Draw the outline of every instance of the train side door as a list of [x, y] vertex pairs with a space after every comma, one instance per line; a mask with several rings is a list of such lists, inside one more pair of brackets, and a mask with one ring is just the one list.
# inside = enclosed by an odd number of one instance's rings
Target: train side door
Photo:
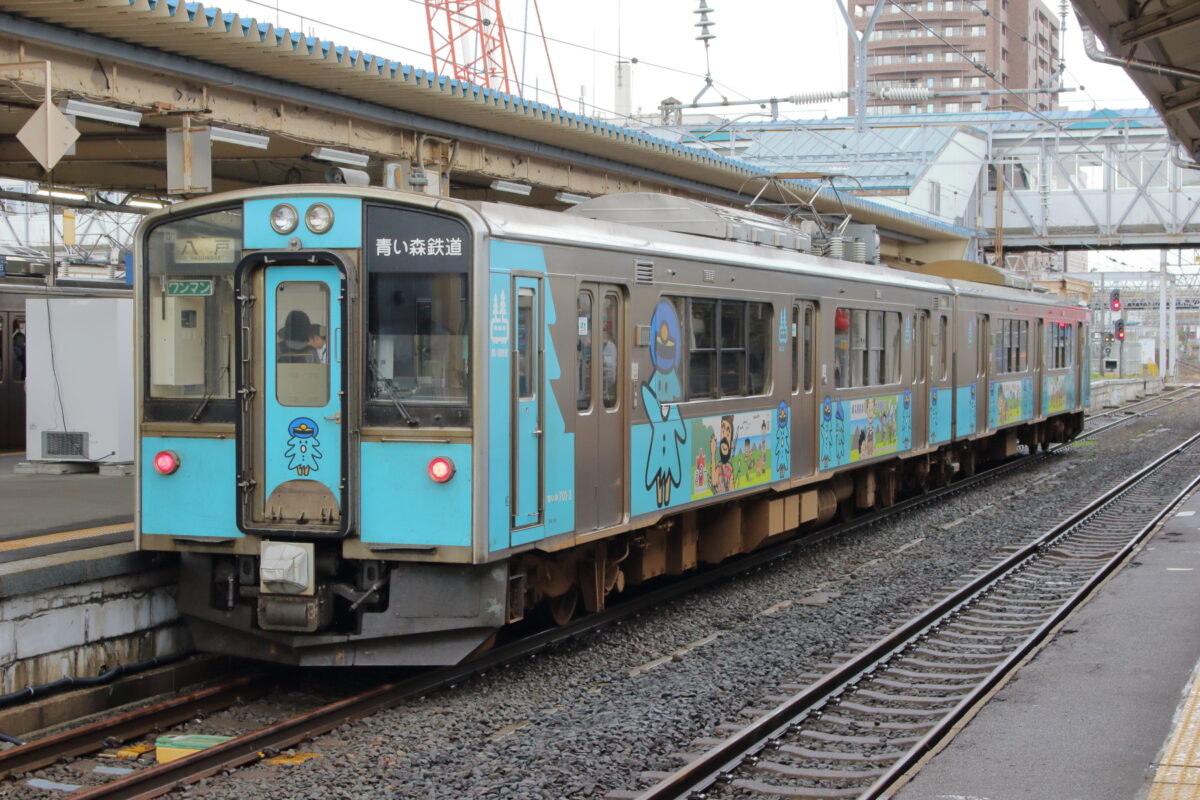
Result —
[[576, 349], [576, 527], [581, 533], [622, 523], [625, 517], [625, 446], [624, 399], [628, 394], [621, 389], [622, 378], [626, 373], [624, 302], [620, 286], [583, 282], [576, 297], [577, 336]]
[[[816, 439], [811, 433], [818, 428], [817, 408], [815, 385], [816, 381], [817, 355], [820, 351], [817, 337], [819, 328], [817, 308], [814, 303], [807, 301], [794, 302], [791, 309], [792, 362], [791, 435], [791, 450], [790, 477], [801, 477], [812, 474], [816, 469], [819, 456]], [[776, 420], [777, 425], [783, 420]]]
[[930, 318], [929, 344], [930, 373], [929, 422], [930, 444], [943, 443], [952, 440], [955, 429], [954, 416], [955, 412], [954, 383], [952, 356], [953, 340], [950, 314], [948, 310], [934, 312]]
[[345, 426], [345, 298], [343, 272], [338, 264], [269, 264], [242, 283], [252, 285], [259, 298], [249, 303], [243, 288], [242, 333], [239, 351], [241, 374], [239, 393], [243, 397], [239, 449], [242, 527], [268, 533], [280, 531], [335, 535], [346, 531]]
[[26, 363], [25, 348], [25, 319], [23, 314], [18, 312], [0, 312], [0, 451], [25, 450], [25, 367]]
[[929, 404], [920, 402], [920, 398], [927, 398], [929, 386], [928, 381], [930, 360], [928, 342], [929, 312], [918, 308], [914, 313], [914, 324], [912, 358], [912, 395], [915, 400], [912, 418], [912, 439], [914, 447], [918, 448], [931, 441], [928, 431], [928, 418]]
[[542, 384], [543, 364], [542, 315], [540, 279], [531, 277], [514, 277], [513, 294], [515, 301], [515, 333], [512, 356], [513, 371], [511, 488], [512, 498], [512, 529], [535, 526], [542, 521], [543, 449], [543, 411], [545, 388]]

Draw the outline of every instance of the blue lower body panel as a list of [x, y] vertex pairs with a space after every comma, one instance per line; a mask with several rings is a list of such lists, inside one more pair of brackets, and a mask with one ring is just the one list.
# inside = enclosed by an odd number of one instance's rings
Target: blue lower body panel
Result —
[[[144, 437], [142, 441], [141, 466], [141, 533], [154, 535], [239, 538], [243, 535], [237, 528], [236, 486], [236, 450], [234, 439], [220, 439], [169, 437]], [[171, 475], [161, 475], [153, 467], [154, 455], [163, 450], [173, 450], [179, 457], [180, 467]]]
[[[471, 547], [472, 467], [472, 445], [428, 442], [363, 442], [361, 446], [361, 538], [364, 543], [422, 547], [445, 546]], [[429, 462], [439, 456], [450, 458], [456, 467], [454, 476], [445, 483], [436, 483], [428, 475]]]

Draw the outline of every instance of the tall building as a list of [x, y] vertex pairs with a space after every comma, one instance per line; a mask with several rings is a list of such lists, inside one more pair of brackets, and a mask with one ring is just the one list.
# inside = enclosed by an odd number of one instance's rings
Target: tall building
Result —
[[[866, 105], [869, 114], [959, 112], [983, 110], [1046, 110], [1058, 108], [1057, 94], [973, 94], [985, 90], [1042, 88], [1061, 85], [1057, 71], [1060, 61], [1060, 24], [1055, 14], [1040, 0], [851, 0], [853, 21], [860, 39], [873, 13], [875, 1], [886, 3], [867, 44], [867, 88], [873, 92], [889, 87], [924, 88], [940, 92], [969, 92], [963, 96], [936, 97], [917, 101], [871, 97]], [[855, 51], [850, 47], [850, 82], [853, 89]]]

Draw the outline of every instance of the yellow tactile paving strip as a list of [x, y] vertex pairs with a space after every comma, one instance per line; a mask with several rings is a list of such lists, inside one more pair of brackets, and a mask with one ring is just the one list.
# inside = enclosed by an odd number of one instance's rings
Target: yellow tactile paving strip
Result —
[[1147, 800], [1189, 800], [1200, 799], [1200, 672], [1193, 675], [1188, 696], [1182, 709], [1177, 716], [1174, 729], [1157, 766]]
[[0, 542], [0, 552], [50, 545], [59, 543], [120, 533], [132, 532], [133, 527], [131, 523], [120, 523], [116, 524], [96, 527], [16, 539]]

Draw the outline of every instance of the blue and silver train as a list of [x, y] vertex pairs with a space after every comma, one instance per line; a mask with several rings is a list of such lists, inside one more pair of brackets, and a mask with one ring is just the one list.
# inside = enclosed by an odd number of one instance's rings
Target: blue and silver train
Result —
[[873, 264], [877, 239], [824, 244], [857, 255], [858, 261], [823, 257], [805, 232], [753, 215], [657, 194], [613, 195], [558, 212], [361, 187], [310, 185], [240, 191], [181, 203], [146, 218], [138, 235], [138, 541], [141, 548], [181, 554], [179, 604], [201, 649], [305, 665], [422, 665], [455, 663], [488, 644], [501, 627], [537, 612], [559, 621], [603, 608], [609, 596], [629, 585], [714, 563], [800, 530], [972, 472], [977, 462], [1072, 438], [1080, 431], [1088, 390], [1086, 308], [1051, 294], [1020, 288], [990, 268], [951, 261], [908, 272]]

